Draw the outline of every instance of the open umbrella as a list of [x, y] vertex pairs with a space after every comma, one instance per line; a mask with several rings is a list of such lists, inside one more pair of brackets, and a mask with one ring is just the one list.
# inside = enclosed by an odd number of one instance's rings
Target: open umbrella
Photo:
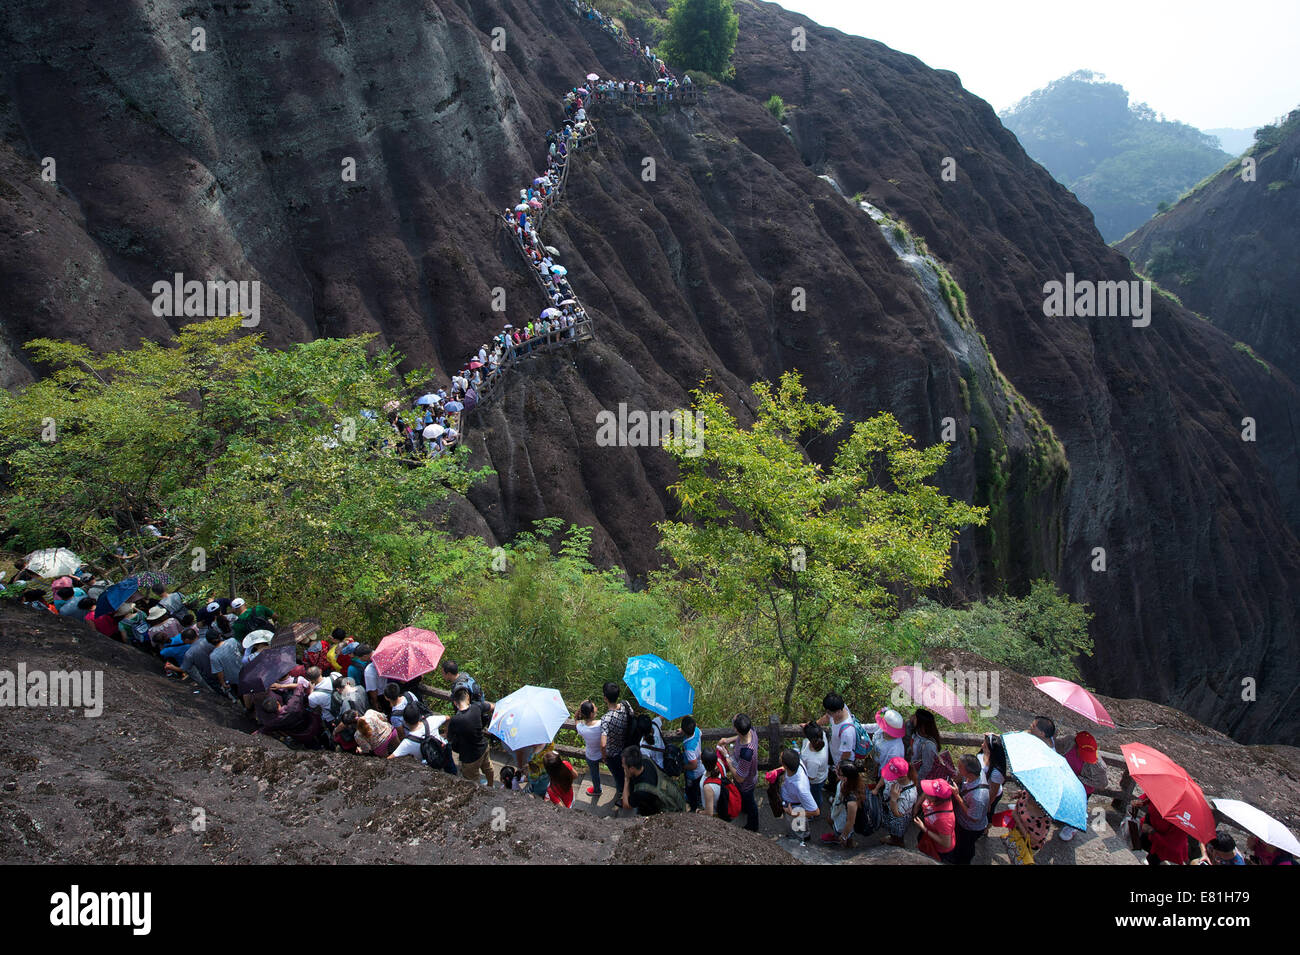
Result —
[[1082, 784], [1065, 759], [1037, 737], [1025, 732], [1004, 733], [1002, 739], [1009, 769], [1049, 816], [1080, 830], [1086, 830], [1088, 826], [1087, 809], [1087, 795]]
[[105, 589], [99, 596], [95, 610], [95, 616], [105, 616], [112, 613], [129, 600], [141, 587], [138, 577], [129, 577]]
[[399, 401], [393, 400], [384, 404], [383, 409], [386, 413], [390, 413], [399, 410], [401, 406]]
[[547, 245], [543, 247], [547, 253], [552, 256], [558, 256], [561, 254], [557, 247]]
[[499, 738], [512, 750], [551, 742], [568, 717], [568, 710], [558, 690], [530, 685], [526, 685], [496, 703], [488, 731]]
[[476, 389], [472, 387], [465, 392], [464, 399], [465, 410], [471, 410], [477, 406], [479, 399]]
[[372, 659], [380, 676], [404, 683], [431, 671], [438, 665], [445, 648], [435, 632], [413, 627], [406, 627], [383, 638], [374, 652]]
[[468, 365], [468, 370], [476, 370], [482, 367], [484, 364], [476, 359], [470, 361]]
[[423, 437], [427, 440], [436, 440], [447, 430], [441, 425], [435, 423], [429, 425], [423, 429]]
[[567, 268], [559, 265], [553, 265], [551, 268], [552, 273], [556, 275], [563, 276], [567, 275]]
[[694, 690], [676, 666], [651, 653], [628, 658], [623, 679], [639, 703], [669, 720], [674, 720], [693, 713]]
[[74, 574], [82, 564], [81, 559], [73, 552], [66, 548], [49, 548], [30, 552], [25, 558], [28, 570], [41, 578], [51, 578]]
[[527, 204], [531, 209], [536, 210], [542, 208], [542, 202], [538, 199], [534, 199], [529, 200]]
[[1072, 711], [1084, 716], [1093, 722], [1111, 728], [1115, 728], [1115, 724], [1102, 704], [1086, 689], [1070, 681], [1061, 678], [1049, 676], [1038, 676], [1032, 678], [1034, 686]]
[[571, 298], [561, 301], [560, 304], [561, 306], [572, 305], [577, 305], [576, 300]]
[[558, 317], [562, 314], [559, 309], [553, 307], [549, 307], [541, 311], [539, 318], [543, 318]]
[[164, 572], [154, 571], [142, 571], [137, 575], [140, 588], [147, 588], [155, 586], [168, 586], [172, 583], [172, 579], [171, 575]]
[[524, 212], [528, 210], [527, 203], [521, 202], [514, 207], [514, 211], [519, 212]]
[[292, 640], [277, 647], [274, 641], [241, 668], [238, 680], [238, 689], [241, 694], [264, 692], [268, 690], [273, 683], [278, 682], [296, 665], [295, 651]]
[[1212, 800], [1216, 809], [1267, 844], [1286, 851], [1295, 856], [1300, 856], [1300, 842], [1291, 830], [1277, 820], [1260, 810], [1246, 803], [1237, 800], [1216, 798]]
[[450, 413], [454, 413], [462, 411], [464, 407], [463, 403], [458, 401], [452, 401], [443, 406], [445, 410]]
[[418, 405], [425, 405], [436, 404], [440, 400], [438, 395], [430, 393], [417, 398], [415, 404]]
[[546, 181], [545, 177], [538, 177], [533, 180], [533, 185], [539, 185]]
[[939, 674], [925, 670], [918, 665], [895, 667], [891, 673], [891, 680], [918, 705], [929, 709], [955, 724], [966, 723], [969, 718], [961, 700]]
[[1208, 842], [1214, 838], [1216, 829], [1212, 811], [1199, 786], [1184, 769], [1164, 754], [1146, 745], [1133, 743], [1120, 746], [1129, 773], [1165, 819], [1202, 842]]
[[599, 78], [598, 74], [592, 73], [586, 74], [586, 79], [591, 82], [596, 82]]
[[278, 645], [283, 642], [287, 642], [295, 644], [305, 644], [309, 642], [311, 637], [321, 629], [320, 620], [306, 619], [297, 621], [282, 629], [275, 632], [272, 645]]

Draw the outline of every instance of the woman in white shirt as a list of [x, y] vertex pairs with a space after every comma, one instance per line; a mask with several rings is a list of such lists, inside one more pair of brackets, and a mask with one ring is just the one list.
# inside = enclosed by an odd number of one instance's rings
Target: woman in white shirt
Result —
[[599, 770], [599, 763], [604, 758], [607, 739], [602, 722], [593, 702], [587, 699], [580, 706], [575, 718], [576, 729], [585, 744], [585, 755], [592, 782], [587, 788], [587, 794], [593, 796], [593, 803], [598, 803], [602, 792]]
[[813, 798], [820, 808], [822, 801], [823, 786], [829, 774], [829, 746], [825, 731], [815, 722], [808, 722], [803, 729], [805, 738], [800, 751], [800, 762], [808, 778], [809, 785]]

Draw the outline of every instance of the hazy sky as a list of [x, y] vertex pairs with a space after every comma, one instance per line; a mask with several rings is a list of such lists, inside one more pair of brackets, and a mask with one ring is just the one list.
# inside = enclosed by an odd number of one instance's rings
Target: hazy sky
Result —
[[1052, 80], [1081, 68], [1099, 72], [1128, 89], [1131, 103], [1145, 102], [1159, 113], [1204, 129], [1261, 125], [1300, 105], [1300, 0], [1244, 0], [1226, 3], [1203, 0], [1076, 0], [1067, 4], [1054, 0], [908, 0], [880, 3], [868, 0], [777, 0], [781, 6], [848, 33], [866, 36], [918, 57], [930, 66], [958, 72], [965, 87], [1000, 111]]

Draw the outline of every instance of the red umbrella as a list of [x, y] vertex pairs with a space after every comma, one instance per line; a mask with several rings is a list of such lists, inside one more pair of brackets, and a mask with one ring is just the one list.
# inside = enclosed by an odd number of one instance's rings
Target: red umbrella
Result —
[[1071, 710], [1102, 726], [1115, 728], [1115, 724], [1102, 704], [1086, 689], [1070, 681], [1060, 678], [1048, 676], [1032, 677], [1034, 686]]
[[896, 667], [891, 672], [891, 680], [897, 685], [918, 705], [929, 709], [955, 724], [967, 723], [969, 717], [960, 699], [940, 675], [913, 665]]
[[1163, 753], [1142, 744], [1121, 745], [1128, 772], [1137, 782], [1162, 816], [1168, 821], [1203, 842], [1208, 842], [1216, 836], [1216, 828], [1213, 812], [1200, 788], [1184, 769]]
[[383, 638], [374, 652], [372, 659], [380, 676], [401, 682], [406, 682], [433, 670], [440, 660], [445, 648], [435, 632], [412, 627], [407, 627]]

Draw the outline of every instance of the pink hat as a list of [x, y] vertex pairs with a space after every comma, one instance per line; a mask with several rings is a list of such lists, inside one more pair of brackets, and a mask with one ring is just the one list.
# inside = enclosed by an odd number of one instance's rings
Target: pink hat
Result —
[[885, 734], [892, 738], [902, 738], [905, 734], [903, 717], [897, 711], [890, 709], [881, 709], [876, 712], [874, 721]]
[[63, 587], [70, 587], [74, 586], [74, 582], [72, 578], [67, 576], [63, 576], [53, 581], [50, 588], [55, 591]]
[[908, 776], [909, 766], [906, 760], [901, 757], [892, 757], [884, 766], [881, 771], [881, 775], [884, 780], [892, 782]]
[[923, 792], [928, 795], [940, 800], [950, 800], [952, 796], [952, 789], [949, 783], [943, 779], [929, 779], [921, 781], [920, 785]]

